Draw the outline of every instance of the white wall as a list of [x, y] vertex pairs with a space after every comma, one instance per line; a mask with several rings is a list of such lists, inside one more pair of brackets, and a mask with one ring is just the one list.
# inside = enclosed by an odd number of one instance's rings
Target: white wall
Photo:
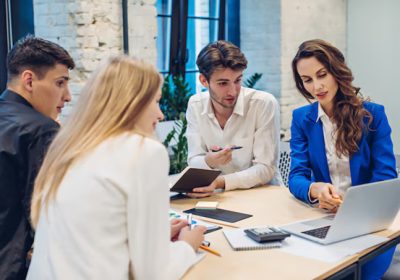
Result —
[[306, 40], [318, 38], [327, 40], [345, 52], [346, 48], [346, 42], [347, 4], [346, 0], [247, 0], [241, 2], [241, 47], [249, 62], [247, 73], [259, 72], [264, 74], [257, 87], [270, 92], [278, 98], [281, 105], [281, 126], [287, 141], [290, 137], [290, 127], [292, 110], [308, 102], [296, 90], [292, 75], [291, 61], [300, 43]]
[[355, 85], [360, 86], [364, 96], [370, 96], [373, 101], [384, 105], [393, 131], [392, 136], [395, 153], [400, 154], [400, 126], [399, 126], [400, 114], [400, 18], [399, 14], [400, 10], [400, 1], [396, 0], [348, 0], [348, 21], [347, 44], [348, 48], [347, 53], [348, 63], [355, 77]]
[[323, 39], [333, 44], [345, 53], [346, 43], [346, 14], [347, 5], [346, 0], [281, 0], [281, 17], [282, 21], [281, 26], [281, 88], [281, 97], [280, 101], [281, 107], [281, 126], [285, 133], [285, 140], [290, 138], [289, 130], [291, 123], [292, 110], [308, 103], [295, 87], [291, 66], [291, 62], [299, 46], [303, 41], [313, 39]]
[[248, 0], [240, 2], [240, 28], [241, 48], [245, 55], [248, 61], [248, 67], [245, 73], [247, 77], [257, 72], [264, 75], [255, 87], [271, 93], [279, 99], [281, 88], [280, 63], [281, 47], [281, 23], [280, 0]]
[[[99, 65], [100, 61], [112, 55], [122, 54], [123, 45], [122, 34], [122, 7], [121, 0], [34, 0], [34, 12], [35, 32], [36, 36], [42, 37], [60, 44], [69, 52], [75, 61], [76, 67], [71, 73], [70, 89], [72, 94], [72, 100], [63, 111], [61, 120], [67, 117], [78, 98], [81, 88], [92, 72]], [[135, 56], [154, 64], [156, 60], [156, 53], [155, 38], [157, 34], [157, 28], [155, 0], [128, 0], [129, 54]]]

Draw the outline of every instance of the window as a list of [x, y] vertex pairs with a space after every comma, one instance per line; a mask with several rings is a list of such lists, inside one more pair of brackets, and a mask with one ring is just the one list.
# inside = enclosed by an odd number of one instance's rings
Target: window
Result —
[[229, 40], [239, 46], [240, 37], [239, 24], [239, 0], [229, 0], [229, 7], [226, 0], [157, 0], [158, 24], [157, 49], [158, 54], [157, 61], [157, 66], [162, 74], [182, 74], [194, 93], [202, 90], [198, 80], [199, 73], [196, 64], [196, 59], [198, 54], [203, 47], [210, 42], [220, 39]]
[[0, 77], [0, 94], [6, 87], [7, 76], [6, 65], [6, 57], [8, 51], [16, 41], [27, 34], [34, 34], [33, 15], [33, 0], [5, 0], [0, 3]]

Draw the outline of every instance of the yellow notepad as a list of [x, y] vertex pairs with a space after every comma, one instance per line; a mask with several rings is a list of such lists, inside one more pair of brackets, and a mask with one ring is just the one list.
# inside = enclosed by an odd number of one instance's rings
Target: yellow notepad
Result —
[[218, 202], [210, 201], [201, 201], [197, 203], [195, 207], [197, 209], [202, 209], [207, 210], [216, 209], [218, 205]]

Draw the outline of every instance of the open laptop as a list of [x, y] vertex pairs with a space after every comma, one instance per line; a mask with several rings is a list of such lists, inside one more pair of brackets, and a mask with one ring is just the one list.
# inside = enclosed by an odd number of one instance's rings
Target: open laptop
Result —
[[278, 227], [285, 231], [321, 244], [328, 244], [344, 240], [382, 230], [387, 229], [391, 224], [396, 216], [400, 207], [400, 178], [367, 184], [351, 187], [347, 191], [344, 197], [342, 205], [340, 206], [336, 215], [329, 215], [323, 218], [301, 221], [285, 225]]

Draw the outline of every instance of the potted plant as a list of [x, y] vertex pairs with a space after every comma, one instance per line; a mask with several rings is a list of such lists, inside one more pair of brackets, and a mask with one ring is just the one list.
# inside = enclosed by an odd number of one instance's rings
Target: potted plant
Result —
[[187, 140], [185, 135], [186, 131], [187, 123], [185, 115], [189, 99], [192, 94], [189, 86], [182, 76], [173, 76], [167, 75], [162, 88], [162, 98], [160, 102], [160, 107], [163, 112], [165, 120], [159, 124], [159, 128], [156, 130], [159, 138], [167, 148], [170, 154], [170, 174], [175, 174], [181, 172], [187, 165]]

